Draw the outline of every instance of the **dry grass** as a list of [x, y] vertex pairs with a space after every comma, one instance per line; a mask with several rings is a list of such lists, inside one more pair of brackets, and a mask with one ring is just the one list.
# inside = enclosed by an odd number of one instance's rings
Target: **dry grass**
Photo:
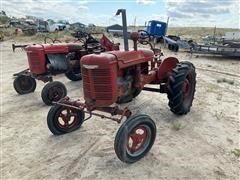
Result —
[[233, 153], [238, 159], [240, 156], [240, 149], [235, 149], [230, 152]]
[[172, 129], [176, 131], [178, 131], [186, 127], [186, 125], [184, 125], [180, 122], [178, 121], [174, 121], [172, 124]]
[[[45, 36], [48, 36], [52, 38], [56, 38], [64, 42], [71, 42], [74, 38], [71, 36], [72, 30], [61, 31], [56, 33], [38, 33], [35, 35], [31, 36], [27, 36], [23, 34], [16, 35], [15, 32], [14, 34], [15, 30], [14, 28], [5, 28], [0, 30], [4, 31], [5, 36], [5, 40], [9, 40], [22, 41], [43, 42]], [[193, 39], [194, 41], [198, 41], [203, 37], [209, 35], [213, 35], [214, 29], [215, 28], [203, 27], [169, 27], [168, 30], [167, 34], [176, 35], [177, 35], [184, 39]], [[220, 36], [224, 36], [225, 32], [234, 31], [239, 31], [239, 29], [218, 28], [216, 30], [216, 35]], [[97, 27], [94, 29], [90, 29], [86, 32], [93, 33], [106, 33], [104, 27]], [[136, 31], [140, 29], [145, 29], [145, 27], [129, 27], [130, 30]]]
[[218, 79], [217, 82], [218, 83], [227, 83], [231, 85], [235, 84], [234, 83], [234, 80], [227, 79], [225, 78], [220, 78], [222, 79]]
[[[213, 35], [214, 33], [214, 27], [169, 27], [167, 34], [176, 35], [180, 36], [181, 38], [192, 39], [196, 41], [198, 41], [203, 37], [209, 35]], [[223, 28], [216, 28], [216, 36], [223, 36], [226, 32], [233, 31], [239, 31], [239, 29]]]

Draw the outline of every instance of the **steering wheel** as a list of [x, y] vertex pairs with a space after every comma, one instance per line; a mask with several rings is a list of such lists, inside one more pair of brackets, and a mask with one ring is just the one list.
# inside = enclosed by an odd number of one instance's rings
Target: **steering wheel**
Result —
[[138, 38], [139, 43], [145, 45], [149, 44], [150, 40], [150, 35], [147, 31], [143, 30], [139, 30], [138, 32], [139, 36], [139, 40]]
[[44, 38], [44, 42], [45, 44], [48, 43], [48, 40], [52, 41], [49, 43], [57, 43], [55, 42], [60, 43], [61, 43], [61, 41], [57, 39], [53, 39], [47, 36]]
[[73, 36], [78, 39], [73, 42], [80, 42], [85, 43], [88, 38], [89, 34], [85, 32], [79, 31], [76, 32], [71, 35]]

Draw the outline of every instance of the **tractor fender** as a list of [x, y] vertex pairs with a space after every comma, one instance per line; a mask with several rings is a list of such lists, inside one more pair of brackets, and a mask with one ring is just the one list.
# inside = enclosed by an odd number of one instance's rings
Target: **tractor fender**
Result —
[[157, 75], [158, 81], [163, 82], [167, 82], [167, 80], [169, 76], [172, 71], [172, 69], [176, 67], [177, 63], [179, 63], [179, 60], [177, 58], [173, 57], [169, 57], [165, 59], [164, 59], [160, 65], [158, 69]]

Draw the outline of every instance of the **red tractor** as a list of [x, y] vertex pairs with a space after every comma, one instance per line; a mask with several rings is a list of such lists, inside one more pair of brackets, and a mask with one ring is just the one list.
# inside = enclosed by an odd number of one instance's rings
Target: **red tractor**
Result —
[[[137, 42], [144, 44], [151, 44], [139, 37], [139, 33], [132, 33], [131, 37], [134, 43], [134, 50], [128, 51], [114, 51], [87, 55], [81, 58], [81, 69], [83, 81], [83, 88], [85, 103], [78, 100], [73, 100], [67, 97], [57, 102], [56, 101], [49, 111], [47, 118], [47, 123], [50, 130], [54, 135], [59, 135], [71, 132], [81, 127], [82, 123], [90, 118], [94, 115], [103, 118], [111, 119], [120, 123], [123, 118], [127, 118], [120, 127], [116, 135], [114, 143], [114, 147], [117, 157], [122, 161], [128, 163], [136, 162], [148, 153], [154, 143], [156, 135], [156, 127], [154, 122], [148, 115], [131, 115], [131, 111], [127, 108], [120, 109], [116, 104], [129, 102], [134, 98], [139, 95], [142, 90], [163, 93], [167, 93], [170, 109], [174, 114], [179, 115], [187, 114], [190, 110], [193, 100], [195, 91], [196, 77], [195, 68], [193, 64], [187, 61], [179, 62], [175, 57], [169, 57], [163, 60], [159, 59], [162, 54], [160, 49], [156, 49], [151, 46], [151, 50], [137, 48]], [[158, 88], [144, 87], [148, 84], [160, 85]], [[109, 113], [110, 116], [105, 115], [100, 112]], [[85, 119], [85, 113], [90, 115]], [[120, 117], [112, 117], [115, 115], [120, 115]]]
[[88, 54], [97, 53], [106, 51], [119, 50], [119, 44], [115, 44], [110, 41], [104, 34], [99, 42], [88, 33], [77, 33], [79, 42], [73, 43], [39, 44], [26, 45], [18, 46], [13, 45], [13, 50], [17, 47], [23, 47], [27, 53], [29, 68], [13, 75], [16, 77], [13, 83], [15, 89], [17, 93], [22, 94], [26, 94], [34, 91], [36, 87], [36, 81], [35, 79], [43, 81], [44, 83], [49, 82], [43, 89], [41, 95], [43, 102], [48, 105], [51, 105], [53, 101], [57, 101], [66, 96], [67, 92], [66, 88], [64, 84], [58, 81], [53, 81], [53, 76], [64, 72], [67, 78], [73, 81], [77, 81], [82, 79], [80, 65], [80, 58]]

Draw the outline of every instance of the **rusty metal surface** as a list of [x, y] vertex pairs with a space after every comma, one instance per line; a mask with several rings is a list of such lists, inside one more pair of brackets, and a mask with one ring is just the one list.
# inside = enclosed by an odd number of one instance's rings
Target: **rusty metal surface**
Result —
[[[68, 98], [70, 97], [64, 97], [66, 98], [62, 99], [58, 102], [52, 102], [55, 104], [62, 105], [60, 106], [68, 107], [74, 109], [80, 110], [90, 115], [90, 118], [92, 115], [97, 116], [103, 118], [109, 119], [117, 122], [120, 123], [124, 117], [129, 118], [131, 115], [131, 111], [127, 108], [120, 109], [118, 106], [100, 107], [94, 107], [91, 105], [84, 103], [82, 103], [79, 99], [75, 100]], [[103, 113], [98, 113], [95, 111], [105, 112], [110, 114], [112, 116], [108, 116], [101, 114]], [[115, 115], [120, 115], [121, 117], [119, 118], [111, 117]]]

